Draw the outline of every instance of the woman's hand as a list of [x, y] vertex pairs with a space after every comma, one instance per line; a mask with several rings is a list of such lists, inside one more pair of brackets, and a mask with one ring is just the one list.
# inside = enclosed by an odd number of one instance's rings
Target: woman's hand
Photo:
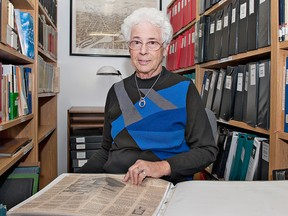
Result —
[[161, 161], [153, 162], [141, 160], [137, 160], [128, 170], [128, 171], [124, 177], [123, 181], [128, 182], [129, 180], [132, 184], [139, 185], [140, 185], [146, 177], [161, 178], [159, 177], [165, 176], [169, 176], [171, 173], [171, 169], [169, 163], [166, 161]]

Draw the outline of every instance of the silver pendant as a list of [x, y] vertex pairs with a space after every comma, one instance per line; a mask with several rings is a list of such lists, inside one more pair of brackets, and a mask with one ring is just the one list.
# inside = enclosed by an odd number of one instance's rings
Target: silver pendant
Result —
[[141, 97], [138, 104], [140, 105], [138, 106], [142, 108], [145, 107], [146, 103], [145, 98]]

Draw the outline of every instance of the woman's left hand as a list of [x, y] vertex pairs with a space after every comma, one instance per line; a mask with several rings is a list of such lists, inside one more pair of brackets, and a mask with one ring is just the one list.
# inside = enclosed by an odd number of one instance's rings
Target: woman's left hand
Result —
[[142, 160], [137, 160], [128, 170], [128, 171], [124, 177], [123, 181], [128, 182], [129, 180], [132, 184], [139, 185], [140, 185], [146, 177], [148, 177], [159, 178], [163, 176], [167, 176], [171, 174], [171, 169], [169, 163], [166, 161], [159, 161], [153, 162]]

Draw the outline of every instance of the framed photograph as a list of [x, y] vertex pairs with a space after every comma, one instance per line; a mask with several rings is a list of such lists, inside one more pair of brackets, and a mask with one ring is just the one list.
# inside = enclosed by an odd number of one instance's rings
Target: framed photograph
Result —
[[153, 7], [161, 9], [161, 0], [145, 0], [141, 1], [133, 0], [70, 0], [70, 55], [97, 56], [115, 56], [113, 57], [122, 56], [129, 56], [128, 46], [121, 35], [121, 25], [124, 19], [135, 10], [142, 7]]

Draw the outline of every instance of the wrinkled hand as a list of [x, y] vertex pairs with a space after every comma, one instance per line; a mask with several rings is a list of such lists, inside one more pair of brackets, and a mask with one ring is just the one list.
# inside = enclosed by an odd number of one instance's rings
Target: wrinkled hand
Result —
[[167, 176], [171, 174], [171, 169], [169, 163], [166, 161], [161, 161], [153, 162], [141, 160], [137, 160], [128, 170], [128, 171], [124, 177], [123, 181], [128, 182], [129, 180], [132, 184], [139, 185], [140, 185], [146, 177], [148, 177], [159, 178], [163, 176]]

